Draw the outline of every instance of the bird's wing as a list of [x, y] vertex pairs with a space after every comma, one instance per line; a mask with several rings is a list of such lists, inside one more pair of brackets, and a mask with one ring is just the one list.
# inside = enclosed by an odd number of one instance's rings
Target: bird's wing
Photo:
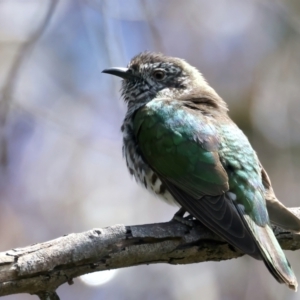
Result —
[[239, 204], [234, 202], [228, 195], [229, 183], [228, 175], [221, 161], [218, 151], [221, 140], [215, 125], [209, 122], [209, 118], [200, 113], [185, 107], [178, 101], [156, 100], [150, 102], [136, 113], [134, 120], [134, 131], [142, 156], [165, 184], [170, 192], [179, 204], [183, 206], [186, 210], [212, 230], [224, 238], [230, 243], [253, 257], [260, 258], [260, 252], [245, 219], [238, 208]]
[[178, 106], [163, 100], [156, 100], [149, 103], [137, 112], [134, 118], [134, 132], [143, 155], [149, 165], [155, 168], [160, 174], [195, 198], [199, 198], [204, 195], [209, 195], [213, 196], [220, 195], [228, 190], [228, 176], [220, 161], [218, 153], [219, 141], [215, 128], [210, 124], [206, 123], [204, 119], [199, 119], [197, 115], [189, 114], [178, 102]]

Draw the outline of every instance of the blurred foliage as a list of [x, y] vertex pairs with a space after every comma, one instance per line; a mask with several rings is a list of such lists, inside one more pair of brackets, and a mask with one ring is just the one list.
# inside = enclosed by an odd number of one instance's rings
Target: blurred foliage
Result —
[[[120, 98], [120, 80], [101, 74], [102, 69], [114, 66], [125, 66], [131, 57], [144, 50], [156, 51], [183, 58], [200, 69], [209, 82], [229, 104], [231, 116], [248, 136], [270, 176], [278, 197], [288, 206], [299, 206], [300, 150], [300, 2], [296, 0], [251, 0], [247, 1], [229, 0], [172, 0], [61, 0], [51, 7], [55, 1], [19, 0], [1, 0], [0, 5], [0, 164], [0, 224], [1, 250], [43, 241], [65, 234], [118, 223], [137, 224], [169, 220], [176, 209], [152, 198], [131, 180], [122, 157], [121, 148], [122, 139], [120, 127], [126, 109]], [[88, 287], [79, 281], [71, 287], [63, 286], [59, 290], [62, 299], [225, 299], [300, 299], [298, 295], [275, 282], [262, 263], [246, 257], [237, 260], [218, 263], [205, 263], [188, 266], [144, 266], [121, 270], [110, 282], [98, 287]], [[299, 253], [287, 253], [300, 281]], [[6, 297], [6, 299], [32, 299], [23, 295]]]

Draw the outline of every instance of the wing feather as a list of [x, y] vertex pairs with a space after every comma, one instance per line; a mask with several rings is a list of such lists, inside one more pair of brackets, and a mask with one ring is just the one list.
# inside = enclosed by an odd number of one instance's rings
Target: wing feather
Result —
[[[227, 194], [229, 188], [228, 175], [221, 162], [218, 152], [220, 145], [220, 137], [210, 120], [203, 115], [191, 112], [180, 103], [175, 104], [162, 101], [152, 101], [136, 113], [134, 125], [136, 135], [143, 157], [158, 175], [177, 202], [196, 218], [213, 231], [244, 252], [256, 258], [261, 259], [260, 252], [250, 230], [246, 224], [245, 220]], [[182, 112], [184, 112], [184, 120], [180, 119]]]

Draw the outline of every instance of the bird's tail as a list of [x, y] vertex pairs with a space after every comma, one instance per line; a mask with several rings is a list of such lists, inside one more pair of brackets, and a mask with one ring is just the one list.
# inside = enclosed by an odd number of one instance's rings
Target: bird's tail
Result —
[[279, 283], [283, 283], [287, 285], [291, 290], [297, 291], [298, 283], [293, 271], [291, 267], [272, 230], [269, 224], [263, 227], [256, 225], [250, 217], [244, 216], [248, 224], [249, 228], [252, 232], [257, 242], [258, 247], [261, 251], [262, 258], [266, 266], [270, 272]]

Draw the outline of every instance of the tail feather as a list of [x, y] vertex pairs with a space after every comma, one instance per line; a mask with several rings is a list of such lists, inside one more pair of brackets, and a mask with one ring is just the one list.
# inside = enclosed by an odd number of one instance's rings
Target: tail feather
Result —
[[250, 230], [255, 238], [258, 246], [261, 251], [263, 261], [270, 272], [279, 283], [283, 283], [287, 285], [291, 290], [297, 291], [298, 283], [290, 264], [287, 259], [276, 238], [269, 224], [263, 227], [256, 225], [250, 217], [244, 215], [244, 217]]

